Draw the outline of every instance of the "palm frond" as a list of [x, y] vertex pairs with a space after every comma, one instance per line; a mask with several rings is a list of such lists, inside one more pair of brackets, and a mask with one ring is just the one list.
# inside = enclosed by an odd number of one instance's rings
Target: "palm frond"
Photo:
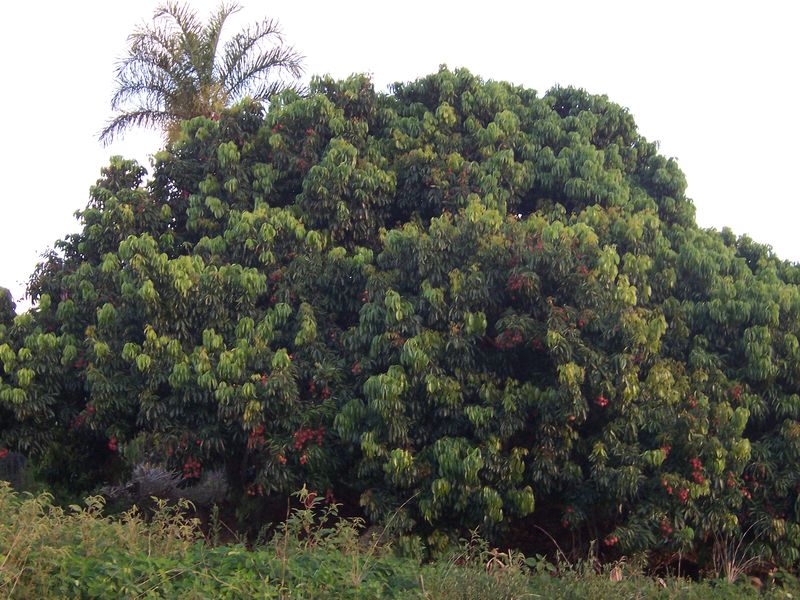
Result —
[[169, 113], [164, 111], [147, 109], [142, 109], [123, 113], [112, 119], [100, 133], [99, 138], [104, 145], [108, 145], [116, 137], [132, 127], [142, 126], [156, 128], [164, 128], [174, 121], [175, 117]]
[[232, 89], [231, 81], [238, 76], [236, 71], [240, 70], [242, 61], [269, 41], [273, 40], [280, 46], [283, 41], [282, 34], [277, 21], [270, 19], [265, 19], [253, 27], [249, 27], [233, 36], [225, 45], [222, 58], [219, 65], [218, 78], [225, 89]]
[[111, 100], [112, 110], [118, 110], [123, 108], [125, 104], [133, 101], [151, 108], [165, 108], [169, 98], [174, 94], [174, 90], [163, 80], [158, 78], [156, 74], [148, 74], [151, 76], [135, 79], [124, 78], [119, 80], [119, 84]]
[[118, 80], [139, 78], [149, 80], [161, 79], [173, 87], [188, 74], [185, 62], [182, 58], [182, 50], [174, 35], [174, 30], [161, 26], [141, 27], [129, 37], [129, 48], [128, 55], [117, 63], [116, 70], [116, 76]]
[[183, 65], [185, 69], [194, 72], [197, 77], [203, 79], [207, 70], [210, 77], [210, 65], [206, 64], [203, 49], [204, 27], [197, 17], [197, 13], [187, 4], [180, 4], [176, 2], [169, 2], [157, 8], [153, 21], [162, 21], [169, 25], [176, 26], [181, 35], [172, 35], [171, 37], [176, 47], [177, 52], [174, 56], [176, 62]]
[[187, 39], [192, 38], [198, 39], [202, 34], [203, 28], [201, 23], [197, 17], [197, 13], [187, 4], [180, 4], [176, 2], [168, 2], [158, 7], [154, 15], [154, 20], [162, 19], [169, 17], [178, 27], [181, 31], [183, 37]]
[[243, 56], [233, 68], [230, 77], [224, 84], [230, 98], [238, 99], [245, 95], [249, 94], [255, 99], [266, 99], [266, 97], [258, 97], [253, 94], [253, 90], [262, 86], [267, 77], [288, 74], [295, 78], [299, 77], [303, 71], [301, 66], [303, 58], [293, 47], [280, 45], [274, 47], [267, 51], [256, 54], [249, 52]]
[[139, 125], [163, 126], [170, 132], [178, 120], [216, 113], [232, 100], [237, 100], [247, 95], [262, 101], [289, 86], [280, 77], [287, 74], [296, 78], [302, 74], [302, 56], [292, 48], [284, 46], [277, 22], [269, 18], [238, 33], [225, 44], [222, 56], [218, 56], [223, 28], [228, 17], [241, 9], [236, 0], [224, 0], [206, 24], [201, 23], [195, 11], [187, 4], [171, 1], [157, 8], [152, 23], [141, 24], [129, 37], [128, 54], [116, 64], [116, 88], [111, 100], [112, 111], [122, 111], [99, 135], [105, 145], [128, 128]]
[[259, 81], [261, 82], [250, 81], [244, 86], [242, 86], [239, 95], [232, 100], [238, 101], [244, 98], [249, 98], [254, 100], [263, 102], [272, 100], [273, 97], [287, 90], [292, 90], [301, 97], [309, 92], [306, 87], [294, 82], [289, 82], [280, 80]]
[[226, 21], [231, 15], [241, 10], [241, 6], [235, 2], [228, 4], [223, 2], [211, 17], [203, 32], [203, 41], [202, 43], [208, 64], [208, 72], [213, 73], [220, 39], [223, 28]]

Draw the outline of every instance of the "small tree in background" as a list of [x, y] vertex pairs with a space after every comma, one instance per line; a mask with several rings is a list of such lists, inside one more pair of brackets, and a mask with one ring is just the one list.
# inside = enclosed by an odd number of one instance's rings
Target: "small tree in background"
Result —
[[10, 325], [15, 315], [16, 304], [14, 303], [12, 293], [6, 288], [0, 286], [0, 325]]
[[168, 3], [156, 9], [152, 24], [141, 25], [129, 38], [128, 54], [118, 65], [116, 73], [116, 90], [111, 102], [112, 110], [119, 112], [99, 135], [105, 144], [132, 127], [141, 126], [162, 129], [172, 141], [178, 135], [180, 121], [197, 116], [211, 117], [220, 113], [224, 107], [247, 96], [255, 100], [264, 101], [286, 87], [283, 76], [299, 77], [302, 72], [302, 56], [284, 43], [277, 21], [268, 19], [237, 33], [220, 48], [220, 43], [226, 19], [240, 10], [240, 5], [223, 3], [205, 24], [200, 22], [196, 12], [187, 5]]

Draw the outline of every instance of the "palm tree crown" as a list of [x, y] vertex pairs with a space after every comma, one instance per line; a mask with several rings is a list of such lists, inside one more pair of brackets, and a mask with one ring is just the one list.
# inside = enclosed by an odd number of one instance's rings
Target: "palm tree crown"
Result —
[[277, 76], [288, 74], [297, 79], [302, 73], [302, 57], [290, 46], [285, 46], [276, 20], [266, 19], [237, 33], [219, 48], [222, 29], [228, 17], [242, 8], [237, 4], [221, 4], [205, 25], [199, 20], [196, 12], [186, 5], [171, 2], [157, 8], [152, 23], [142, 25], [130, 36], [127, 56], [119, 62], [116, 71], [117, 87], [111, 101], [112, 110], [120, 112], [100, 133], [100, 141], [107, 143], [134, 125], [161, 128], [166, 132], [168, 140], [174, 140], [179, 130], [179, 121], [201, 115], [212, 116], [228, 104], [248, 96], [262, 102], [288, 85]]

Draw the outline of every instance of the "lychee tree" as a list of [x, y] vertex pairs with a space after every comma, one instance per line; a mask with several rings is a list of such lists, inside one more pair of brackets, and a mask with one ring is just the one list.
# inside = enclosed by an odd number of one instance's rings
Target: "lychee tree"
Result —
[[630, 114], [606, 98], [560, 87], [545, 94], [444, 69], [433, 75], [377, 94], [367, 78], [316, 79], [308, 96], [285, 93], [264, 110], [246, 101], [214, 118], [184, 121], [180, 137], [156, 156], [152, 181], [136, 163], [114, 157], [79, 215], [83, 231], [60, 242], [31, 278], [35, 310], [16, 317], [0, 338], [0, 447], [94, 465], [91, 481], [110, 480], [144, 459], [179, 470], [190, 485], [211, 468], [224, 468], [235, 497], [255, 504], [306, 485], [330, 497], [357, 498], [370, 520], [394, 522], [436, 544], [443, 534], [481, 525], [488, 535], [500, 535], [512, 524], [556, 526], [576, 542], [597, 540], [607, 554], [644, 550], [697, 556], [710, 541], [750, 535], [763, 560], [793, 566], [799, 557], [798, 457], [800, 433], [800, 270], [749, 239], [698, 228], [679, 167], [639, 134]]

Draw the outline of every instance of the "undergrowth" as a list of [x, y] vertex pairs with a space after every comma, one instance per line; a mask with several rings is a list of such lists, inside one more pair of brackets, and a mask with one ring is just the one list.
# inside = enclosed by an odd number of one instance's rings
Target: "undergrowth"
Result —
[[0, 481], [0, 598], [181, 598], [185, 600], [207, 598], [435, 599], [614, 598], [697, 598], [800, 598], [798, 581], [789, 575], [766, 583], [760, 591], [743, 578], [732, 584], [725, 579], [697, 582], [676, 578], [662, 579], [645, 576], [640, 568], [625, 561], [603, 566], [592, 560], [552, 563], [541, 557], [526, 557], [514, 551], [491, 548], [475, 532], [455, 553], [426, 564], [393, 547], [391, 534], [365, 535], [363, 520], [338, 518], [336, 505], [327, 504], [305, 488], [296, 494], [295, 503], [276, 532], [252, 546], [241, 541], [218, 546], [220, 522], [214, 516], [205, 534], [198, 520], [187, 516], [188, 503], [156, 502], [155, 510], [146, 517], [135, 508], [112, 518], [103, 515], [104, 503], [102, 497], [88, 497], [83, 506], [57, 507], [49, 494], [17, 494]]

